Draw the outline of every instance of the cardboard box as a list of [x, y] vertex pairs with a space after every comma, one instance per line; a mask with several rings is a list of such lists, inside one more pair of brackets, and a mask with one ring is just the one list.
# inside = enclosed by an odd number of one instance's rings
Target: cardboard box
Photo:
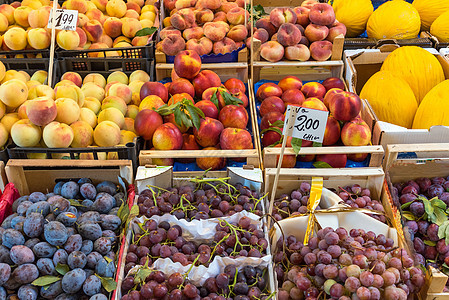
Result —
[[[436, 143], [442, 143], [449, 142], [449, 126], [432, 126], [430, 130], [422, 129], [409, 129], [379, 120], [370, 106], [369, 107], [373, 116], [374, 116], [375, 122], [373, 129], [373, 144], [381, 145], [385, 148], [390, 144]], [[379, 71], [384, 61], [390, 52], [383, 52], [378, 49], [363, 49], [361, 50], [348, 50], [344, 51], [344, 55], [345, 73], [344, 77], [350, 91], [359, 94], [366, 81], [374, 74]], [[449, 60], [443, 57], [437, 50], [429, 48], [424, 48], [436, 56], [443, 68], [447, 80], [449, 77]]]

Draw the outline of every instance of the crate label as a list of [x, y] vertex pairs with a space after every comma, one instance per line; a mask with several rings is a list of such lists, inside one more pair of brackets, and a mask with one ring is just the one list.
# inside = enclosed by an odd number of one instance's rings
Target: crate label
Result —
[[322, 143], [327, 122], [329, 112], [313, 109], [295, 106], [288, 105], [287, 110], [286, 117], [287, 115], [287, 121], [284, 126], [283, 131], [283, 135], [302, 139], [307, 140], [314, 142]]
[[[76, 10], [57, 9], [55, 15], [55, 29], [64, 30], [70, 30], [75, 31], [76, 29], [78, 18], [78, 11]], [[53, 10], [51, 10], [48, 22], [47, 28], [52, 28], [52, 20], [53, 20], [52, 16]]]

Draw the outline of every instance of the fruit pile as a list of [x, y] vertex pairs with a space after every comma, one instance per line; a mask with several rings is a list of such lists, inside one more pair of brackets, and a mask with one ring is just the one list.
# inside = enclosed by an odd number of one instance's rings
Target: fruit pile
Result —
[[347, 300], [352, 299], [405, 299], [409, 296], [419, 292], [425, 281], [425, 276], [421, 269], [413, 266], [413, 260], [403, 248], [394, 247], [393, 239], [387, 238], [382, 234], [377, 235], [371, 231], [366, 232], [360, 229], [351, 229], [349, 233], [342, 227], [333, 230], [330, 226], [317, 231], [316, 236], [312, 237], [306, 246], [293, 235], [289, 236], [284, 240], [279, 239], [277, 243], [278, 252], [274, 254], [275, 270], [279, 286], [278, 300], [301, 299], [319, 299], [323, 293], [333, 299]]
[[185, 275], [178, 272], [168, 275], [163, 272], [148, 269], [143, 267], [138, 269], [137, 272], [129, 275], [123, 280], [122, 287], [123, 295], [121, 300], [144, 299], [154, 298], [161, 299], [168, 296], [168, 299], [203, 299], [207, 300], [211, 299], [224, 300], [228, 298], [235, 299], [259, 299], [264, 300], [270, 298], [267, 294], [267, 283], [265, 277], [267, 270], [260, 267], [245, 266], [240, 269], [232, 265], [227, 265], [221, 273], [213, 277], [210, 277], [205, 280], [203, 285], [196, 286], [187, 279]]
[[[446, 228], [449, 223], [445, 213], [446, 209], [449, 204], [449, 178], [438, 177], [428, 178], [423, 177], [401, 183], [395, 183], [392, 192], [398, 202], [400, 202], [395, 204], [402, 209], [402, 214], [406, 220], [404, 229], [407, 230], [416, 252], [415, 259], [417, 264], [430, 265], [443, 271], [448, 274], [449, 256], [449, 248]], [[445, 292], [449, 291], [446, 286]]]
[[337, 36], [346, 34], [346, 26], [336, 20], [334, 11], [331, 5], [314, 1], [304, 1], [301, 6], [293, 9], [288, 7], [278, 8], [274, 8], [270, 13], [268, 17], [263, 17], [255, 23], [256, 28], [253, 37], [261, 41], [260, 56], [266, 60], [272, 62], [281, 61], [284, 57], [289, 60], [302, 61], [307, 61], [311, 57], [317, 61], [327, 61], [332, 55], [333, 41]]
[[[298, 215], [304, 214], [308, 212], [307, 206], [309, 199], [311, 185], [307, 182], [302, 182], [299, 188], [291, 192], [290, 195], [286, 194], [282, 194], [278, 199], [275, 199], [272, 214], [275, 220], [279, 221], [288, 217]], [[321, 208], [318, 204], [316, 210], [320, 210]]]
[[[326, 126], [323, 144], [325, 146], [339, 145], [340, 143], [346, 146], [367, 146], [371, 140], [371, 131], [369, 127], [360, 116], [362, 105], [360, 98], [354, 93], [344, 91], [344, 84], [341, 79], [333, 77], [327, 79], [322, 82], [311, 82], [303, 83], [297, 76], [287, 76], [277, 83], [267, 82], [256, 88], [256, 99], [260, 102], [259, 113], [261, 117], [260, 128], [262, 135], [262, 147], [280, 147], [282, 139], [282, 130], [285, 118], [285, 112], [288, 105], [306, 107], [330, 112]], [[316, 161], [323, 161], [334, 167], [345, 167], [348, 158], [353, 161], [360, 162], [364, 161], [368, 154], [357, 154], [353, 155], [339, 154], [316, 155]], [[285, 155], [281, 167], [293, 168], [296, 163], [296, 155]], [[298, 156], [298, 161], [311, 161], [315, 160], [315, 155]], [[312, 147], [313, 143], [303, 139], [301, 147]], [[291, 147], [292, 140], [289, 136], [286, 146]]]
[[189, 185], [183, 185], [178, 188], [172, 188], [164, 192], [160, 192], [153, 194], [152, 190], [148, 189], [143, 190], [139, 195], [137, 199], [137, 204], [139, 208], [139, 216], [145, 216], [149, 218], [153, 216], [161, 216], [168, 213], [174, 215], [177, 219], [198, 220], [228, 216], [243, 211], [251, 212], [259, 216], [263, 216], [263, 197], [261, 198], [258, 192], [254, 191], [240, 184], [233, 186], [222, 180], [218, 180], [215, 182], [198, 180], [196, 187]]
[[[149, 143], [149, 147], [158, 150], [220, 150], [230, 150], [253, 149], [252, 135], [248, 130], [249, 114], [248, 101], [245, 84], [241, 80], [233, 78], [227, 80], [223, 85], [219, 77], [215, 72], [208, 70], [201, 70], [201, 59], [195, 51], [185, 50], [176, 55], [172, 75], [172, 81], [165, 84], [158, 82], [148, 82], [142, 85], [140, 92], [142, 103], [147, 109], [140, 110], [135, 119], [135, 127], [137, 135], [141, 136]], [[214, 170], [221, 169], [226, 165], [226, 158], [216, 157], [196, 158], [197, 167], [205, 170], [210, 168]], [[152, 159], [154, 164], [161, 165], [173, 165], [174, 161], [171, 157], [161, 159]], [[244, 161], [244, 158], [235, 158], [234, 161]], [[184, 160], [180, 162], [191, 162]]]
[[[38, 71], [30, 77], [27, 73], [9, 70], [1, 73], [2, 83], [0, 87], [1, 109], [1, 120], [0, 129], [2, 141], [6, 142], [9, 135], [18, 147], [28, 147], [45, 146], [49, 148], [86, 147], [92, 146], [109, 147], [125, 144], [132, 141], [136, 136], [134, 128], [134, 119], [137, 114], [144, 106], [140, 100], [140, 87], [151, 78], [146, 72], [139, 70], [134, 72], [128, 77], [125, 73], [118, 71], [111, 73], [107, 79], [97, 73], [88, 74], [83, 80], [77, 72], [67, 72], [61, 77], [61, 81], [56, 84], [54, 89], [45, 84], [47, 76], [46, 71]], [[5, 114], [6, 107], [13, 109], [10, 113]]]
[[170, 15], [163, 20], [164, 27], [160, 32], [160, 41], [155, 48], [166, 54], [173, 56], [186, 49], [196, 51], [200, 56], [211, 54], [223, 54], [228, 53], [243, 47], [248, 35], [248, 26], [249, 13], [244, 9], [245, 1], [237, 0], [239, 1], [203, 0], [164, 0], [164, 4], [165, 8]]
[[126, 205], [123, 193], [118, 191], [114, 183], [105, 181], [94, 186], [89, 178], [83, 178], [78, 181], [58, 182], [55, 186], [52, 193], [46, 194], [35, 192], [27, 196], [22, 196], [13, 203], [13, 214], [4, 220], [1, 227], [0, 264], [0, 298], [36, 299], [42, 297], [48, 299], [65, 298], [75, 294], [78, 299], [85, 296], [98, 300], [107, 298], [105, 293], [114, 290], [116, 285], [114, 279], [116, 268], [115, 263], [118, 237], [122, 222], [117, 214], [121, 205]]
[[[143, 0], [126, 1], [118, 0], [109, 1], [103, 0], [68, 0], [62, 5], [63, 9], [75, 10], [79, 11], [76, 31], [66, 30], [57, 31], [56, 41], [59, 47], [66, 50], [115, 48], [147, 45], [151, 35], [135, 36], [140, 29], [158, 26], [156, 17], [158, 13], [153, 5], [145, 5]], [[49, 0], [30, 0], [6, 4], [1, 4], [0, 9], [0, 30], [3, 35], [3, 50], [21, 50], [30, 48], [37, 49], [45, 49], [50, 46], [51, 38], [51, 33], [47, 28], [48, 21], [52, 5]], [[107, 56], [119, 56], [118, 51], [110, 51]], [[91, 56], [95, 57], [103, 55], [103, 53], [92, 53]]]

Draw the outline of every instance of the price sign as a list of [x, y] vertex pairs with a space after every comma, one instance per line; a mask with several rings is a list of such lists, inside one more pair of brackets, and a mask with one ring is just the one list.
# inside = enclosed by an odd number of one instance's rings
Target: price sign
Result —
[[288, 120], [284, 126], [283, 131], [283, 135], [290, 136], [301, 139], [316, 142], [322, 143], [327, 122], [329, 112], [307, 108], [288, 105], [287, 110], [287, 116]]
[[[55, 15], [55, 29], [66, 30], [71, 30], [75, 32], [78, 19], [78, 12], [77, 10], [73, 10], [57, 9]], [[52, 28], [52, 24], [53, 16], [52, 18], [53, 10], [51, 10], [48, 22], [47, 28]]]

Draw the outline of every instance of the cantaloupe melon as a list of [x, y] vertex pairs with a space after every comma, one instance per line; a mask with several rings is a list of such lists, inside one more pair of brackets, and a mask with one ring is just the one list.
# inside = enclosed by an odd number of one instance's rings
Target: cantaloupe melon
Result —
[[414, 129], [428, 129], [432, 126], [439, 125], [449, 126], [449, 80], [446, 80], [435, 86], [432, 90], [430, 90], [427, 94], [419, 106], [414, 119], [413, 126]]

